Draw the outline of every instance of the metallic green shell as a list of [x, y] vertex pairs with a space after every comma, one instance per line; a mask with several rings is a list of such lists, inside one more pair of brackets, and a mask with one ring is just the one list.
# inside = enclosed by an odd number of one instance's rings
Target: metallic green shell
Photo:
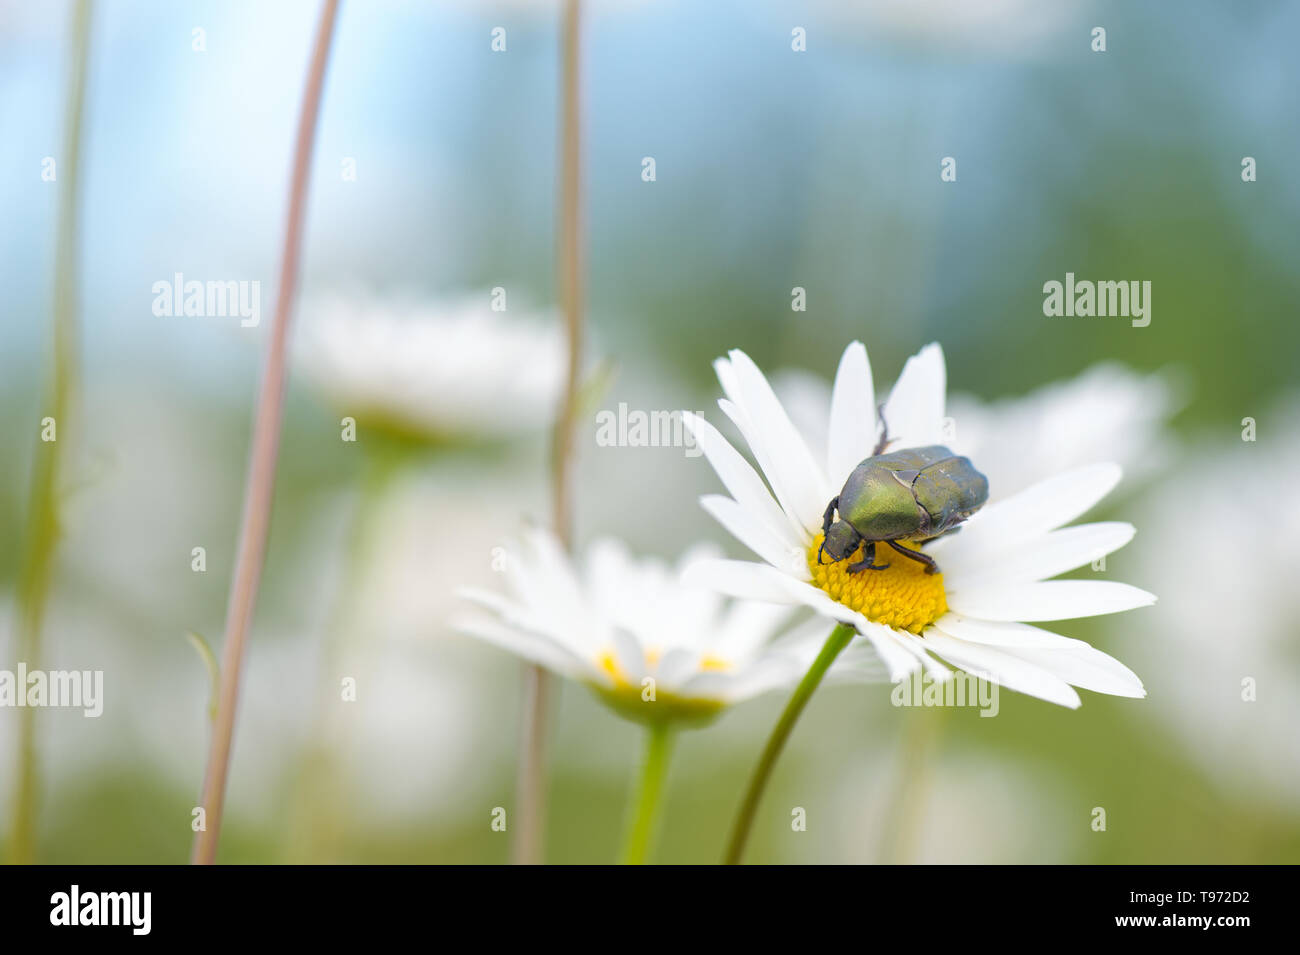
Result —
[[929, 539], [944, 533], [967, 518], [984, 504], [988, 495], [988, 481], [965, 457], [957, 456], [944, 446], [929, 446], [898, 451], [867, 458], [853, 470], [840, 494], [837, 508], [841, 518], [849, 523], [867, 540]]

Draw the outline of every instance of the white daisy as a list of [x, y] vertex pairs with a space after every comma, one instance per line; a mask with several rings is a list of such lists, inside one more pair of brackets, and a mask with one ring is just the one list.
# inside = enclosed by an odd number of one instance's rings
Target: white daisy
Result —
[[[703, 507], [765, 562], [702, 560], [687, 569], [691, 581], [736, 597], [808, 606], [824, 617], [853, 626], [874, 647], [895, 682], [922, 667], [936, 680], [952, 675], [936, 657], [1003, 686], [1072, 708], [1081, 704], [1073, 686], [1131, 698], [1145, 696], [1142, 683], [1126, 666], [1083, 642], [1044, 630], [1030, 623], [1113, 613], [1151, 604], [1156, 598], [1140, 589], [1110, 581], [1048, 580], [1123, 547], [1135, 533], [1130, 524], [1111, 522], [1064, 527], [1092, 507], [1120, 481], [1120, 467], [1101, 463], [1069, 470], [983, 508], [955, 533], [925, 545], [942, 572], [928, 576], [919, 562], [895, 557], [887, 570], [849, 574], [849, 561], [817, 563], [824, 510], [857, 464], [871, 454], [879, 435], [872, 376], [864, 346], [854, 341], [843, 354], [833, 387], [825, 463], [815, 459], [756, 364], [740, 350], [714, 364], [726, 397], [718, 403], [748, 444], [763, 477], [703, 418], [686, 416], [699, 444], [731, 496], [704, 496]], [[932, 343], [910, 359], [882, 408], [892, 450], [943, 443], [946, 373], [941, 348]]]
[[538, 316], [493, 311], [487, 293], [479, 297], [433, 306], [337, 296], [305, 307], [296, 359], [304, 375], [341, 413], [355, 418], [362, 429], [369, 425], [387, 432], [434, 442], [457, 437], [502, 437], [543, 428], [554, 415], [565, 366], [565, 345], [557, 323]]
[[[550, 532], [535, 529], [524, 536], [522, 553], [503, 562], [509, 596], [492, 591], [466, 588], [460, 593], [490, 613], [464, 616], [454, 622], [456, 628], [590, 687], [620, 714], [642, 722], [708, 721], [729, 705], [795, 683], [816, 655], [825, 628], [796, 627], [777, 637], [794, 609], [769, 602], [725, 601], [719, 594], [681, 583], [680, 568], [703, 557], [699, 548], [685, 555], [676, 570], [654, 558], [633, 558], [621, 543], [606, 538], [591, 545], [582, 568], [576, 568]], [[870, 671], [871, 662], [860, 657], [846, 662], [838, 676]]]

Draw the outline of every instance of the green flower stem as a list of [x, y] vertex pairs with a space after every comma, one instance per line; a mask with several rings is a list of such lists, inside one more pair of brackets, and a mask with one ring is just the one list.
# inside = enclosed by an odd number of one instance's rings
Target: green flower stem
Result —
[[313, 724], [293, 798], [296, 809], [288, 843], [288, 861], [293, 864], [331, 864], [339, 862], [347, 831], [347, 794], [341, 781], [347, 776], [340, 770], [338, 751], [347, 744], [349, 729], [341, 714], [340, 679], [346, 673], [366, 682], [357, 671], [371, 655], [355, 652], [374, 637], [360, 613], [359, 601], [369, 581], [368, 572], [380, 548], [378, 526], [383, 504], [402, 470], [404, 458], [398, 449], [378, 440], [365, 447], [365, 471], [347, 532], [343, 570], [335, 589], [334, 607], [323, 641]]
[[650, 854], [656, 834], [673, 741], [673, 732], [667, 720], [650, 724], [647, 733], [646, 750], [635, 797], [635, 806], [621, 857], [622, 864], [640, 865], [645, 863]]
[[[70, 29], [69, 78], [64, 148], [57, 174], [64, 191], [60, 199], [56, 246], [53, 322], [53, 358], [42, 415], [55, 419], [55, 441], [37, 441], [24, 534], [24, 550], [16, 596], [16, 643], [19, 660], [32, 670], [41, 667], [44, 616], [54, 570], [56, 548], [60, 532], [59, 503], [64, 448], [72, 434], [69, 418], [78, 367], [77, 256], [81, 142], [91, 15], [90, 0], [80, 0], [74, 8]], [[12, 817], [9, 829], [8, 861], [16, 865], [35, 862], [37, 809], [39, 793], [34, 708], [19, 708], [17, 762], [13, 776]]]
[[736, 818], [724, 860], [725, 864], [739, 864], [749, 835], [758, 806], [777, 760], [794, 726], [808, 702], [834, 661], [856, 635], [855, 628], [839, 623], [831, 633], [819, 654], [796, 688], [772, 732], [749, 782], [740, 810]]
[[948, 707], [937, 707], [902, 713], [907, 721], [900, 747], [900, 766], [897, 785], [892, 796], [890, 808], [884, 815], [886, 829], [881, 833], [882, 864], [911, 864], [918, 848], [922, 819], [931, 786], [933, 765], [947, 718]]

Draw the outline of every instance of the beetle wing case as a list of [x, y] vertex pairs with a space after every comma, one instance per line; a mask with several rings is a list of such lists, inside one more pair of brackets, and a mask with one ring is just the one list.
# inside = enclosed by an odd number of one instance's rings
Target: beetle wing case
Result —
[[943, 534], [978, 510], [988, 498], [988, 481], [966, 457], [956, 455], [943, 445], [898, 450], [866, 459], [851, 474], [839, 498], [839, 513], [867, 540], [929, 539]]

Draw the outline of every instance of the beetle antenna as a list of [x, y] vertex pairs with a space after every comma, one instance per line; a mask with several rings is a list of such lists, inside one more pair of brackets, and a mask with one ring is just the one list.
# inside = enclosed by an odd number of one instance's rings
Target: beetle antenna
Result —
[[871, 456], [875, 456], [881, 454], [891, 441], [888, 432], [888, 425], [884, 413], [884, 402], [877, 406], [877, 414], [881, 424], [880, 436]]

